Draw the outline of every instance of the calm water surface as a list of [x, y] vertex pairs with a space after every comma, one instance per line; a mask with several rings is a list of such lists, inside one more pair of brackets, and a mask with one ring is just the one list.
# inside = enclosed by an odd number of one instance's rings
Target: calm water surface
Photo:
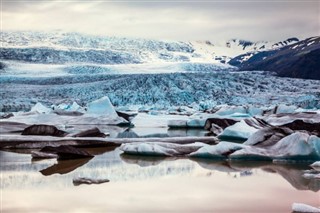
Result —
[[[104, 149], [100, 148], [88, 150], [97, 156], [91, 159], [72, 160], [62, 161], [50, 160], [32, 161], [30, 154], [25, 154], [0, 151], [1, 161], [1, 212], [140, 212], [278, 212], [291, 212], [291, 205], [295, 202], [305, 203], [314, 206], [320, 206], [319, 198], [320, 180], [309, 180], [302, 177], [303, 171], [310, 168], [306, 165], [297, 164], [285, 165], [278, 165], [264, 162], [229, 163], [222, 161], [214, 161], [179, 158], [171, 158], [137, 157], [123, 154], [117, 149]], [[84, 177], [98, 179], [109, 178], [110, 182], [98, 185], [73, 185], [73, 178]]]

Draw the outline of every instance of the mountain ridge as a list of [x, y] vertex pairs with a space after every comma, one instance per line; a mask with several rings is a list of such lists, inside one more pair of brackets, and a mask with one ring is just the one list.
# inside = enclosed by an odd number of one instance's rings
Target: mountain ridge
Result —
[[284, 77], [303, 78], [320, 80], [320, 36], [314, 36], [316, 37], [311, 37], [293, 44], [285, 46], [275, 50], [264, 51], [256, 53], [251, 56], [247, 60], [243, 60], [249, 53], [244, 54], [236, 57], [229, 61], [229, 65], [237, 66], [241, 70], [266, 70], [276, 72], [278, 76]]

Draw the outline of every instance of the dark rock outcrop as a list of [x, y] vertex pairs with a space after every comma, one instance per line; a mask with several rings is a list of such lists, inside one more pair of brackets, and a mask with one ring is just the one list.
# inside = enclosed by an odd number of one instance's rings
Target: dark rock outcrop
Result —
[[40, 124], [42, 125], [32, 125], [28, 127], [23, 130], [22, 135], [37, 135], [48, 136], [63, 137], [67, 135], [68, 133], [64, 131], [60, 130], [56, 127], [51, 125], [46, 125]]

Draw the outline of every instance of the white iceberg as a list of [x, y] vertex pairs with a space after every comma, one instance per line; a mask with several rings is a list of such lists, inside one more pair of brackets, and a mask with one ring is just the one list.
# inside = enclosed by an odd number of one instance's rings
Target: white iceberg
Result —
[[84, 110], [77, 102], [73, 102], [69, 109], [71, 111], [78, 111], [83, 112]]
[[252, 116], [259, 116], [263, 115], [263, 111], [265, 111], [261, 108], [253, 106], [249, 106], [248, 109], [248, 114]]
[[111, 117], [118, 117], [118, 116], [110, 100], [107, 96], [105, 96], [88, 104], [88, 108], [87, 112], [88, 114], [103, 115], [107, 115]]
[[45, 106], [39, 102], [37, 103], [31, 108], [30, 112], [37, 112], [41, 114], [47, 114], [51, 113], [52, 109], [49, 108]]
[[120, 146], [120, 150], [124, 152], [126, 154], [143, 155], [148, 156], [183, 156], [192, 152], [193, 152], [206, 145], [206, 144], [198, 142], [190, 144], [183, 144], [185, 145], [169, 143], [157, 142], [145, 142], [143, 143], [129, 143], [123, 144]]
[[235, 151], [242, 149], [246, 146], [244, 145], [235, 143], [227, 142], [220, 142], [219, 144], [211, 146], [210, 145], [206, 145], [194, 152], [189, 154], [190, 157], [212, 158], [227, 158], [229, 154], [230, 154]]
[[292, 105], [290, 106], [283, 104], [279, 104], [281, 105], [278, 105], [276, 110], [276, 114], [285, 113], [291, 113], [295, 112], [296, 109], [297, 111], [297, 107]]
[[300, 132], [296, 132], [282, 139], [273, 145], [264, 147], [247, 146], [240, 150], [233, 153], [229, 156], [232, 159], [249, 159], [260, 158], [273, 159], [274, 161], [291, 160], [309, 160], [320, 159], [320, 138], [313, 135], [311, 136], [305, 133]]
[[224, 131], [220, 134], [219, 135], [220, 138], [228, 138], [243, 139], [247, 139], [256, 132], [259, 130], [255, 128], [250, 126], [243, 120], [242, 120], [239, 122], [235, 123], [235, 124], [224, 129]]
[[314, 207], [306, 204], [300, 203], [293, 203], [292, 206], [292, 210], [293, 212], [304, 213], [320, 213], [320, 208]]
[[215, 115], [224, 116], [229, 116], [236, 113], [245, 114], [247, 114], [247, 109], [246, 111], [245, 107], [241, 106], [233, 106], [223, 105], [219, 110], [215, 112]]

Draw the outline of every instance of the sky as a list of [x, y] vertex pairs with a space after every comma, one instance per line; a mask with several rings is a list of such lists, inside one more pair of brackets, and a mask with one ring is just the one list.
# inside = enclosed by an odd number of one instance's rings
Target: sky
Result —
[[222, 40], [234, 38], [238, 38], [255, 41], [263, 40], [278, 41], [291, 37], [305, 38], [313, 36], [320, 35], [320, 0], [201, 0], [148, 0], [117, 0], [28, 0], [1, 0], [1, 31], [30, 31], [48, 31], [57, 30], [112, 36], [174, 40]]

